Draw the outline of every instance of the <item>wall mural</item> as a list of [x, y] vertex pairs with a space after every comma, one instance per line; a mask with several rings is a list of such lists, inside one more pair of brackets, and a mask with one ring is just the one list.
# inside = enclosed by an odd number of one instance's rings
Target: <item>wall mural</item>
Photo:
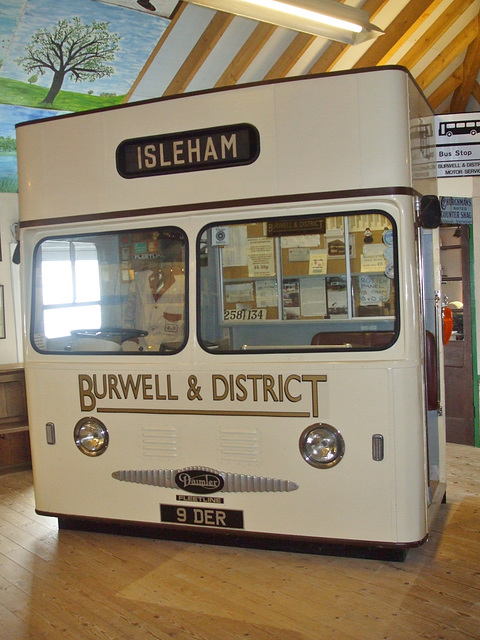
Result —
[[66, 2], [62, 0], [0, 0], [0, 192], [16, 192], [18, 188], [16, 156], [15, 124], [23, 121], [121, 104], [150, 54], [168, 25], [177, 0], [80, 0]]

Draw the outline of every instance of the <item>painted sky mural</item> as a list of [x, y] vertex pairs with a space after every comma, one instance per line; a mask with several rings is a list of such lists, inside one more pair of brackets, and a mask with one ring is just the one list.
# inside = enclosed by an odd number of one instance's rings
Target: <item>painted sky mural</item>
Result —
[[[18, 122], [108, 106], [122, 103], [148, 57], [168, 25], [176, 0], [76, 0], [70, 3], [63, 0], [0, 0], [0, 191], [14, 192], [18, 189], [15, 144], [15, 126]], [[84, 58], [71, 56], [67, 65], [63, 63], [64, 55], [59, 55], [62, 42], [80, 43], [93, 40], [97, 43], [95, 54]]]

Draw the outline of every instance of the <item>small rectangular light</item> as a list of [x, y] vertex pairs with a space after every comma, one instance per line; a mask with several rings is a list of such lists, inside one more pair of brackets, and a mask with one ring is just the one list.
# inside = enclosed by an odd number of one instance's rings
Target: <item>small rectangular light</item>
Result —
[[384, 439], [383, 435], [379, 434], [374, 434], [372, 437], [372, 457], [374, 461], [382, 461], [384, 458]]
[[46, 423], [46, 438], [47, 444], [51, 445], [55, 445], [56, 441], [55, 427], [54, 423], [50, 422]]

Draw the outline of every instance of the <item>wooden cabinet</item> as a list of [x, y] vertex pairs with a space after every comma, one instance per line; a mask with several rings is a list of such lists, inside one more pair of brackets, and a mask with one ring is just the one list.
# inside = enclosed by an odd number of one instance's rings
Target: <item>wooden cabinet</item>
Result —
[[4, 365], [0, 367], [0, 473], [25, 469], [31, 466], [27, 405], [26, 400], [24, 372], [22, 366]]

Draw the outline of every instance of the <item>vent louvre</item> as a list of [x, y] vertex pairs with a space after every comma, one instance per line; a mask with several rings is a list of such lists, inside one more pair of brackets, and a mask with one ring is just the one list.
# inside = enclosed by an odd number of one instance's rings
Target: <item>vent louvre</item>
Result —
[[143, 456], [147, 458], [154, 457], [159, 457], [176, 458], [178, 455], [178, 445], [177, 432], [175, 428], [142, 427], [142, 448]]
[[253, 462], [258, 463], [261, 458], [261, 452], [258, 432], [255, 430], [220, 430], [219, 435], [220, 451], [221, 459], [227, 461], [234, 461]]

